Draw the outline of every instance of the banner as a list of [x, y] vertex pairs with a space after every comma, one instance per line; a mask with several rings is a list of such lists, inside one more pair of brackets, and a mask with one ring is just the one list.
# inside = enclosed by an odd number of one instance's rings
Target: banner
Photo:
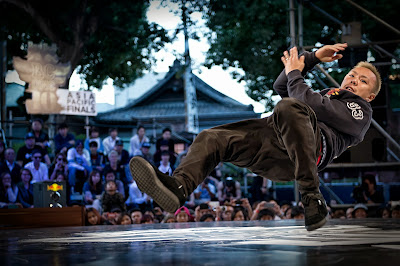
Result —
[[97, 116], [95, 93], [88, 91], [71, 91], [63, 89], [58, 89], [57, 92], [58, 99], [58, 103], [62, 108], [59, 114], [72, 115], [93, 116]]

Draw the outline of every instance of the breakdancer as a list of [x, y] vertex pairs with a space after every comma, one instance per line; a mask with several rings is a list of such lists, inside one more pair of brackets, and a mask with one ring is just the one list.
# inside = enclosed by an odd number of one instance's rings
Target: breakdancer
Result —
[[343, 57], [336, 53], [344, 50], [348, 45], [339, 43], [334, 45], [326, 45], [314, 52], [305, 52], [299, 57], [296, 47], [284, 52], [281, 59], [285, 67], [274, 84], [274, 88], [282, 99], [276, 106], [272, 115], [262, 119], [253, 119], [227, 124], [204, 130], [196, 137], [184, 159], [174, 172], [172, 177], [162, 173], [155, 167], [142, 158], [134, 156], [130, 162], [130, 170], [140, 190], [151, 196], [165, 211], [174, 212], [184, 203], [186, 199], [220, 162], [230, 162], [240, 167], [247, 168], [256, 174], [275, 181], [284, 181], [297, 180], [302, 202], [305, 209], [305, 226], [307, 230], [314, 230], [326, 224], [327, 209], [325, 201], [319, 189], [319, 178], [317, 173], [349, 147], [361, 143], [371, 123], [372, 109], [369, 102], [373, 100], [380, 90], [381, 84], [380, 75], [374, 66], [366, 62], [360, 62], [344, 78], [340, 88], [326, 89], [320, 92], [313, 91], [306, 83], [304, 79], [305, 74], [320, 62], [331, 62]]

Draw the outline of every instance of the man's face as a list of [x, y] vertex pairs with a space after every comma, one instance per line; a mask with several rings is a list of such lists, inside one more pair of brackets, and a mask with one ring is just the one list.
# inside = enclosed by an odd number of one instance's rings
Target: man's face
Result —
[[15, 159], [15, 154], [14, 150], [11, 149], [7, 149], [5, 152], [5, 159], [10, 162], [13, 162]]
[[141, 150], [142, 148], [142, 153], [145, 155], [149, 154], [149, 148], [147, 147], [142, 147]]
[[141, 212], [137, 211], [133, 212], [132, 211], [131, 217], [132, 219], [132, 223], [135, 224], [140, 224], [141, 222], [142, 216], [143, 216]]
[[109, 195], [113, 196], [116, 192], [116, 187], [114, 183], [107, 183], [106, 187], [106, 191]]
[[171, 132], [169, 131], [165, 131], [162, 135], [163, 139], [165, 140], [169, 140], [171, 137]]
[[169, 146], [167, 145], [161, 145], [160, 148], [161, 151], [168, 151], [169, 150]]
[[113, 180], [111, 181], [115, 181], [115, 177], [114, 173], [110, 172], [111, 173], [107, 173], [107, 175], [105, 177], [105, 181], [107, 182]]
[[348, 90], [359, 96], [368, 102], [372, 101], [376, 97], [372, 90], [377, 81], [376, 77], [372, 71], [366, 68], [362, 67], [358, 67], [351, 70], [345, 77], [342, 82], [341, 88]]
[[68, 132], [68, 128], [60, 128], [59, 130], [59, 134], [63, 136], [64, 138], [66, 136]]
[[35, 131], [40, 131], [42, 128], [42, 126], [40, 122], [38, 121], [34, 121], [32, 124], [32, 130]]
[[42, 159], [42, 154], [40, 153], [36, 153], [32, 154], [32, 159], [35, 165], [41, 164], [40, 163]]
[[365, 210], [360, 208], [359, 210], [358, 208], [355, 212], [354, 216], [356, 219], [365, 218], [367, 217], [367, 214]]
[[121, 145], [115, 145], [114, 147], [114, 151], [115, 150], [120, 154], [122, 152], [123, 146]]
[[163, 155], [162, 154], [161, 159], [163, 163], [168, 163], [170, 158], [170, 156], [168, 155]]
[[110, 136], [114, 139], [117, 137], [118, 133], [118, 131], [116, 130], [114, 130], [110, 132]]
[[33, 138], [29, 138], [25, 140], [26, 146], [29, 148], [33, 148], [35, 144], [35, 139]]
[[97, 147], [95, 146], [90, 146], [89, 149], [90, 149], [90, 153], [95, 155], [97, 152]]

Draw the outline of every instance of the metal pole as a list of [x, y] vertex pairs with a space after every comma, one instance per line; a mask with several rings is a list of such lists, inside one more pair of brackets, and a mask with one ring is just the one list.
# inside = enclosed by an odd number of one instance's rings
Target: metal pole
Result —
[[295, 46], [296, 44], [295, 26], [295, 17], [294, 0], [289, 0], [289, 8], [290, 26], [290, 46], [291, 48]]
[[300, 49], [298, 50], [302, 51], [303, 49], [303, 5], [302, 0], [298, 1], [298, 32], [299, 36], [298, 39], [298, 44]]
[[396, 60], [397, 64], [398, 63], [400, 62], [400, 58], [389, 52], [380, 46], [376, 44], [372, 44], [368, 38], [364, 37], [362, 37], [363, 40], [367, 42], [367, 44], [372, 46], [374, 49], [387, 55]]
[[6, 41], [2, 41], [1, 43], [0, 41], [0, 78], [1, 76], [0, 85], [0, 128], [3, 128], [3, 123], [6, 119], [6, 97], [5, 78], [7, 70], [7, 56], [6, 45]]
[[[13, 136], [13, 119], [12, 110], [9, 110], [9, 122], [10, 120], [9, 125], [9, 136]], [[9, 142], [9, 146], [12, 147], [12, 137]]]
[[359, 5], [350, 0], [344, 0], [346, 1], [371, 17], [394, 32], [400, 35], [400, 31], [386, 22], [381, 19], [375, 15], [370, 12]]

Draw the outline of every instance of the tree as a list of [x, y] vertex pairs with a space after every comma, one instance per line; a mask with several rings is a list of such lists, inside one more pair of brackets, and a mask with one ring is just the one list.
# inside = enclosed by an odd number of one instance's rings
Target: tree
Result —
[[[273, 105], [271, 99], [273, 83], [283, 68], [280, 58], [283, 51], [289, 47], [289, 27], [288, 0], [238, 0], [233, 2], [228, 0], [210, 0], [204, 16], [207, 21], [207, 25], [212, 32], [209, 36], [209, 40], [211, 47], [208, 52], [206, 66], [219, 65], [226, 69], [230, 67], [244, 69], [244, 75], [233, 71], [232, 75], [246, 81], [248, 85], [247, 92], [249, 96], [255, 100], [264, 102], [268, 111]], [[398, 39], [391, 31], [345, 1], [336, 1], [304, 1], [304, 45], [312, 46], [318, 43], [325, 44], [331, 44], [341, 41], [341, 26], [318, 12], [309, 5], [310, 2], [329, 12], [333, 16], [345, 23], [356, 20], [362, 22], [363, 34], [373, 41], [380, 41]], [[397, 11], [400, 7], [400, 3], [386, 0], [384, 1], [362, 1], [363, 7], [371, 11], [376, 15], [395, 27], [399, 27]], [[383, 61], [388, 62], [390, 58], [371, 49], [371, 54], [377, 62]], [[398, 54], [399, 43], [381, 45], [390, 52]], [[338, 69], [333, 75], [339, 78], [343, 75], [344, 71]], [[394, 71], [388, 67], [381, 67], [381, 72]], [[327, 84], [331, 85], [322, 75], [318, 74]], [[322, 88], [317, 84], [313, 84], [313, 88]]]
[[57, 45], [61, 62], [71, 62], [72, 71], [77, 68], [90, 87], [95, 87], [100, 89], [104, 81], [108, 78], [113, 79], [115, 85], [120, 87], [133, 81], [142, 75], [143, 70], [149, 69], [154, 60], [152, 56], [153, 52], [160, 50], [168, 39], [165, 30], [155, 23], [148, 23], [146, 17], [149, 1], [144, 0], [132, 1], [126, 0], [122, 1], [90, 0], [55, 1], [47, 0], [36, 1], [22, 0], [0, 0], [0, 8], [2, 12], [0, 19], [1, 30], [0, 39], [7, 40], [9, 59], [13, 56], [24, 56], [28, 41], [52, 43]]

